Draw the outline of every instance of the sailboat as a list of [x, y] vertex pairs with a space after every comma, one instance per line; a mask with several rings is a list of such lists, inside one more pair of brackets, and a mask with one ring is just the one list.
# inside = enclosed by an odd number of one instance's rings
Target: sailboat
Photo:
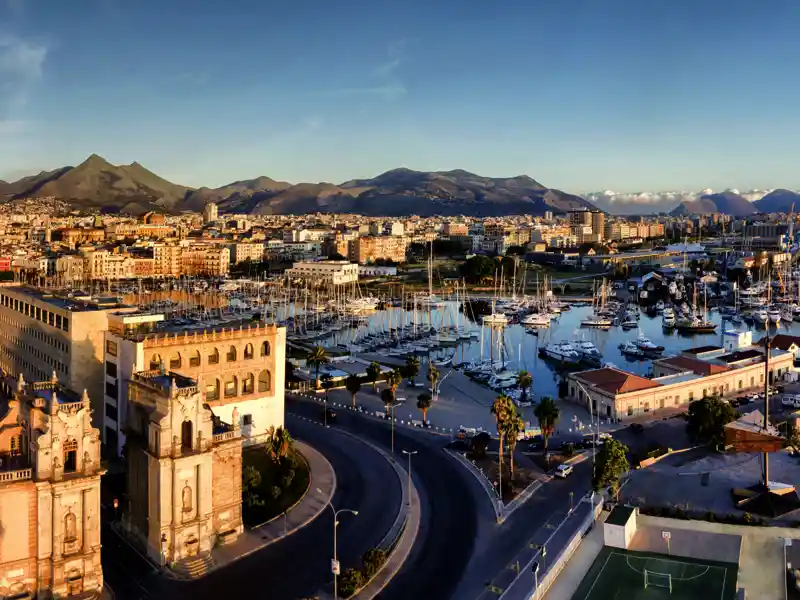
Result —
[[595, 310], [592, 316], [586, 318], [581, 321], [581, 327], [604, 328], [610, 328], [613, 324], [612, 319], [602, 314], [605, 305], [606, 295], [606, 281], [604, 277], [599, 294], [595, 294], [595, 297], [593, 303], [596, 302]]
[[696, 299], [697, 291], [695, 285], [694, 290], [692, 308], [689, 315], [678, 319], [676, 324], [678, 332], [687, 334], [702, 333], [713, 333], [716, 329], [716, 325], [707, 318], [707, 311], [704, 305], [704, 317], [700, 317], [697, 313]]

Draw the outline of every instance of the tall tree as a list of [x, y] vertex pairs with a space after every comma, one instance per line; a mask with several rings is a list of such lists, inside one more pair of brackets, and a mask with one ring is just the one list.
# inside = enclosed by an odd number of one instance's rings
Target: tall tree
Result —
[[529, 372], [525, 370], [521, 370], [518, 374], [517, 379], [517, 386], [521, 389], [522, 393], [521, 398], [521, 402], [527, 402], [530, 387], [532, 386], [533, 381], [532, 376]]
[[509, 453], [509, 463], [512, 482], [514, 475], [514, 454], [518, 440], [518, 434], [525, 432], [525, 423], [521, 416], [512, 404], [510, 413], [504, 425], [505, 430], [504, 434]]
[[595, 461], [595, 467], [592, 484], [595, 492], [607, 487], [611, 489], [613, 497], [616, 499], [619, 492], [620, 478], [629, 470], [629, 463], [627, 457], [628, 447], [617, 439], [610, 438], [605, 441], [597, 455]]
[[386, 380], [393, 394], [395, 394], [397, 389], [403, 380], [403, 376], [399, 369], [396, 368], [389, 373]]
[[427, 379], [430, 384], [432, 392], [434, 399], [438, 398], [438, 390], [437, 385], [440, 379], [440, 373], [437, 367], [433, 363], [429, 361], [428, 364], [427, 375]]
[[412, 386], [416, 386], [415, 379], [419, 373], [420, 369], [420, 361], [418, 357], [412, 354], [407, 356], [405, 367], [406, 374]]
[[357, 374], [352, 374], [346, 378], [345, 382], [345, 386], [347, 390], [351, 395], [351, 403], [353, 408], [357, 407], [356, 406], [356, 397], [358, 393], [361, 389], [361, 381]]
[[[512, 400], [508, 396], [500, 395], [494, 401], [490, 410], [491, 414], [495, 417], [499, 440], [499, 444], [498, 467], [502, 474], [503, 462], [504, 440], [508, 425], [507, 424], [515, 410]], [[500, 492], [502, 496], [502, 490]]]
[[432, 402], [432, 398], [431, 394], [427, 393], [421, 393], [418, 397], [417, 403], [417, 407], [422, 413], [423, 421], [427, 424], [427, 412], [431, 406]]
[[545, 396], [539, 402], [534, 410], [534, 414], [537, 418], [542, 432], [544, 453], [547, 454], [548, 450], [548, 441], [554, 430], [560, 415], [560, 411], [554, 400], [550, 396]]
[[306, 357], [307, 364], [314, 367], [315, 373], [315, 389], [319, 389], [319, 369], [322, 364], [327, 364], [330, 360], [324, 347], [318, 345], [318, 346], [313, 347]]
[[286, 428], [280, 427], [276, 428], [272, 425], [267, 432], [266, 451], [275, 463], [288, 456], [293, 445], [293, 439]]
[[381, 398], [385, 406], [385, 412], [388, 419], [390, 412], [390, 408], [396, 404], [396, 399], [395, 394], [393, 390], [388, 388], [381, 391]]
[[692, 442], [705, 443], [717, 448], [724, 443], [724, 426], [738, 418], [738, 413], [729, 403], [714, 397], [710, 398], [705, 397], [699, 400], [690, 403], [688, 411], [687, 428], [687, 433]]
[[372, 383], [373, 393], [377, 392], [377, 381], [381, 374], [381, 367], [379, 363], [373, 360], [367, 368], [366, 372], [370, 382]]

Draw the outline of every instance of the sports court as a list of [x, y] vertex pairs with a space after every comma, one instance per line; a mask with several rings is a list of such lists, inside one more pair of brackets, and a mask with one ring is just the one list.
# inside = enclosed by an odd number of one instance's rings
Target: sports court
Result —
[[734, 600], [738, 568], [736, 564], [699, 560], [690, 558], [643, 552], [634, 552], [606, 546], [601, 551], [573, 596], [571, 600]]

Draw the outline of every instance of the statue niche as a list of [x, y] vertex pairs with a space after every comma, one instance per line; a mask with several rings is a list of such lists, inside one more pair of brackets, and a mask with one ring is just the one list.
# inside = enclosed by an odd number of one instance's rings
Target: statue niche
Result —
[[182, 507], [183, 513], [190, 513], [193, 511], [192, 494], [192, 490], [187, 481], [182, 490]]

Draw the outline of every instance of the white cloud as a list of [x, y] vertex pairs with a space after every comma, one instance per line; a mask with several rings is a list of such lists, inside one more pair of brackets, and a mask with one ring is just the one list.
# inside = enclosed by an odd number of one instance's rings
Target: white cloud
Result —
[[16, 36], [5, 34], [0, 34], [0, 119], [11, 111], [26, 104], [32, 86], [42, 78], [44, 65], [48, 52], [48, 47], [44, 44], [26, 40]]
[[407, 94], [407, 90], [397, 72], [406, 60], [407, 56], [406, 51], [408, 41], [404, 38], [388, 42], [386, 50], [386, 60], [373, 68], [369, 73], [366, 80], [356, 85], [329, 90], [322, 95], [343, 97], [360, 96], [380, 98], [388, 100], [394, 100]]
[[[714, 190], [707, 188], [698, 192], [682, 191], [669, 191], [622, 193], [618, 193], [608, 190], [600, 192], [592, 192], [582, 195], [587, 199], [592, 201], [600, 207], [613, 213], [622, 213], [636, 211], [656, 213], [657, 212], [668, 212], [684, 201], [694, 201], [705, 195], [713, 194]], [[760, 199], [772, 190], [755, 190], [742, 191], [734, 189], [727, 189], [726, 192], [735, 193], [752, 202]]]

